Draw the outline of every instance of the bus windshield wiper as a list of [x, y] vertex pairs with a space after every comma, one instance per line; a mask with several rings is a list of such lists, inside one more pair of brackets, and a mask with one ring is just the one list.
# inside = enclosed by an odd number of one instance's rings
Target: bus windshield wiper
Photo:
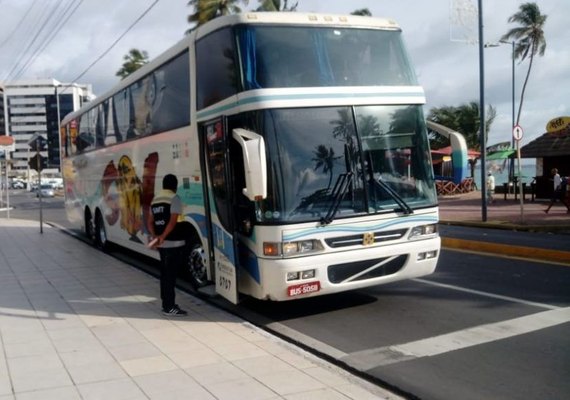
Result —
[[371, 153], [368, 151], [367, 158], [368, 170], [370, 175], [370, 179], [377, 185], [381, 188], [398, 204], [405, 214], [413, 214], [413, 210], [398, 193], [394, 190], [386, 183], [380, 179], [375, 179], [374, 177], [372, 161]]
[[334, 219], [341, 203], [347, 191], [351, 184], [353, 176], [353, 172], [345, 172], [347, 173], [340, 174], [337, 179], [334, 187], [332, 193], [331, 191], [332, 202], [327, 213], [325, 217], [322, 217], [320, 221], [322, 225], [327, 225], [331, 223]]
[[399, 194], [386, 183], [380, 179], [374, 179], [373, 177], [373, 181], [378, 185], [398, 204], [405, 214], [414, 214], [412, 209]]

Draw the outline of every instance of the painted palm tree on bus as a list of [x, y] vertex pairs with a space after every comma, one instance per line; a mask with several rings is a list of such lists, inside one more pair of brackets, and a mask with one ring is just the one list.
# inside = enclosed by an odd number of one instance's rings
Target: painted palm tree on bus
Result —
[[540, 10], [536, 3], [525, 3], [520, 5], [519, 10], [509, 18], [508, 23], [516, 23], [520, 26], [511, 29], [500, 39], [504, 41], [515, 41], [514, 58], [523, 61], [528, 57], [529, 61], [529, 65], [521, 93], [516, 123], [518, 126], [519, 122], [526, 88], [532, 67], [535, 54], [543, 56], [546, 48], [546, 41], [544, 35], [544, 25], [548, 15], [541, 14]]

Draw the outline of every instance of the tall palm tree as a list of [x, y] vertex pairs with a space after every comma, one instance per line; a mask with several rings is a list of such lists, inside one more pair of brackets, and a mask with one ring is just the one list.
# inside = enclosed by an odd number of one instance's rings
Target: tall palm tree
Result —
[[122, 80], [141, 67], [149, 62], [149, 56], [147, 52], [143, 50], [142, 51], [135, 48], [132, 48], [123, 58], [124, 62], [121, 68], [116, 72], [116, 76], [120, 76]]
[[241, 12], [241, 8], [236, 4], [242, 2], [246, 5], [248, 4], [248, 0], [189, 0], [188, 6], [194, 7], [194, 13], [188, 16], [188, 22], [195, 25], [185, 33], [190, 32], [197, 27], [217, 17]]
[[288, 0], [284, 0], [283, 3], [279, 0], [259, 0], [260, 6], [255, 11], [267, 11], [272, 12], [279, 11], [296, 11], [298, 4], [298, 0], [294, 5], [288, 6]]
[[520, 25], [508, 31], [501, 39], [505, 41], [515, 41], [514, 58], [520, 59], [521, 64], [528, 56], [529, 60], [529, 65], [521, 93], [518, 112], [516, 122], [517, 126], [519, 124], [521, 112], [523, 104], [525, 91], [529, 78], [535, 54], [543, 56], [546, 48], [546, 41], [544, 35], [544, 25], [548, 15], [542, 15], [536, 3], [525, 3], [520, 5], [519, 11], [511, 16], [508, 20], [509, 23], [516, 23]]

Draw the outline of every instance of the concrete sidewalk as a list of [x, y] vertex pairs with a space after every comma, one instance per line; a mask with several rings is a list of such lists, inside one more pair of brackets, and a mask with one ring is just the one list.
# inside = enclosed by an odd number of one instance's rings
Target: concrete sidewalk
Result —
[[159, 284], [156, 279], [46, 225], [40, 235], [38, 222], [0, 218], [0, 400], [135, 399], [312, 399], [395, 399], [399, 397], [342, 370], [186, 293], [177, 292], [177, 302], [190, 313], [187, 318], [170, 319], [161, 315], [158, 298]]
[[495, 201], [487, 206], [487, 221], [482, 222], [482, 199], [480, 190], [467, 193], [456, 195], [438, 197], [441, 223], [493, 228], [533, 231], [570, 232], [570, 215], [564, 205], [559, 202], [555, 203], [548, 214], [543, 213], [550, 201], [539, 200], [531, 201], [530, 196], [526, 197], [521, 210], [520, 197], [515, 200], [513, 194], [507, 195], [506, 201], [503, 194], [495, 194]]

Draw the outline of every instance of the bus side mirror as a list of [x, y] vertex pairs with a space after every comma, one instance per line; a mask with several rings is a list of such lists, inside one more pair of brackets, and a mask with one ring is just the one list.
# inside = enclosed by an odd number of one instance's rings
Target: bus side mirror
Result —
[[250, 201], [259, 201], [267, 197], [267, 174], [265, 146], [263, 137], [256, 133], [241, 128], [237, 128], [232, 131], [233, 138], [240, 144], [243, 153], [245, 181], [246, 186], [242, 192]]

